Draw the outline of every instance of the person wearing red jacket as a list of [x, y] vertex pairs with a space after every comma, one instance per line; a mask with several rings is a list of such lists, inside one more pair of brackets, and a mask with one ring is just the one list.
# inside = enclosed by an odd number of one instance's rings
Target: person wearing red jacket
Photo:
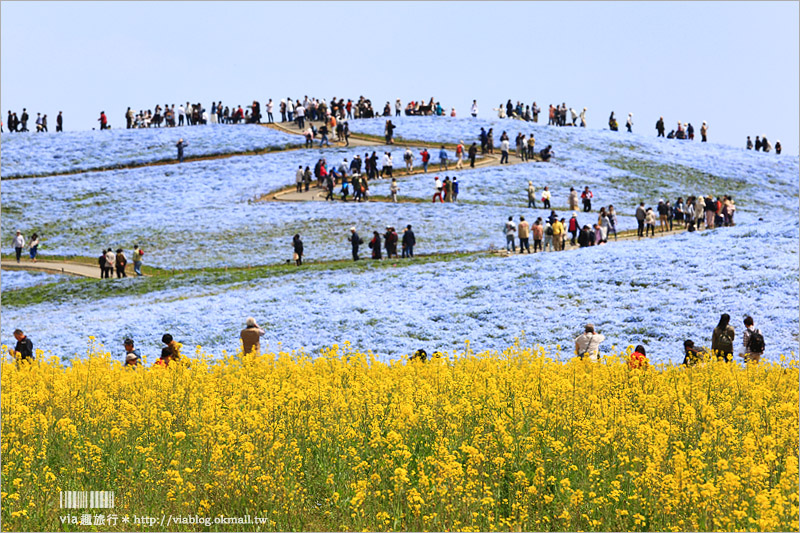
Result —
[[423, 172], [427, 174], [428, 164], [430, 160], [430, 155], [426, 148], [424, 148], [420, 153], [422, 158]]
[[576, 244], [576, 238], [577, 234], [580, 229], [579, 224], [575, 215], [574, 212], [571, 218], [568, 223], [568, 230], [572, 235], [571, 239], [571, 243], [574, 247]]
[[100, 123], [100, 129], [103, 130], [108, 129], [108, 121], [104, 111], [101, 111], [100, 117], [98, 120]]
[[587, 185], [581, 195], [583, 203], [583, 212], [591, 212], [591, 200], [594, 196]]

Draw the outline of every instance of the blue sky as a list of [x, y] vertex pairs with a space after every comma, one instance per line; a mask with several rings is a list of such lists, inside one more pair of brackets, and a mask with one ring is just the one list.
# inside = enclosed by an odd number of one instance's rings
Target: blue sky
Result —
[[64, 111], [66, 130], [94, 128], [100, 110], [106, 111], [114, 128], [122, 125], [125, 108], [152, 109], [157, 104], [221, 100], [228, 105], [307, 95], [327, 98], [367, 96], [380, 105], [386, 101], [435, 98], [465, 117], [473, 97], [478, 100], [482, 117], [508, 98], [541, 105], [564, 102], [577, 109], [587, 106], [589, 127], [604, 128], [612, 109], [621, 120], [633, 111], [634, 131], [655, 136], [655, 121], [663, 114], [669, 131], [680, 120], [698, 126], [708, 120], [710, 141], [743, 146], [747, 135], [767, 135], [771, 141], [781, 140], [786, 154], [798, 154], [799, 72], [798, 2], [426, 2], [302, 2], [1, 2], [0, 7], [0, 110], [4, 122], [9, 110], [47, 113], [52, 126], [59, 110]]

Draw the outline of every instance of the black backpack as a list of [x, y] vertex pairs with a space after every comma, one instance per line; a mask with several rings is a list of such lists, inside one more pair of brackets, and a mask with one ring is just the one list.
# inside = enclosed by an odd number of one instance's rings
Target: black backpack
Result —
[[760, 330], [756, 329], [755, 331], [751, 333], [749, 340], [749, 352], [759, 354], [764, 352], [765, 346], [765, 342]]

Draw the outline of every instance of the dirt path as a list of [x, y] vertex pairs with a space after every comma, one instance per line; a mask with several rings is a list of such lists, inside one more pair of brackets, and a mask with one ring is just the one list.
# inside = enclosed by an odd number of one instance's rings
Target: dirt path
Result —
[[82, 263], [73, 262], [25, 261], [19, 263], [6, 261], [2, 261], [2, 269], [15, 270], [26, 270], [39, 271], [57, 274], [65, 274], [90, 278], [101, 279], [99, 266], [93, 266]]
[[[325, 201], [327, 190], [312, 184], [308, 191], [296, 192], [296, 186], [291, 185], [256, 198], [255, 202], [278, 201]], [[381, 141], [357, 134], [350, 134], [350, 146], [384, 147], [388, 145]], [[482, 168], [494, 166], [500, 166], [500, 153], [491, 154], [487, 153], [476, 158], [475, 168]], [[405, 164], [401, 162], [401, 165], [394, 167], [393, 177], [399, 179], [426, 173], [421, 166], [414, 166], [411, 172], [405, 171]], [[399, 140], [390, 146], [401, 147], [412, 146], [416, 147], [439, 148], [442, 144], [420, 141]], [[262, 125], [281, 131], [302, 136], [302, 132], [290, 123], [271, 123]], [[433, 176], [442, 172], [455, 172], [455, 161], [448, 165], [448, 171], [442, 170], [438, 164], [429, 165], [427, 174]], [[509, 152], [509, 165], [514, 165], [526, 162], [516, 156], [513, 152]], [[342, 202], [341, 195], [336, 188], [334, 194], [334, 201]], [[344, 141], [330, 141], [338, 147], [345, 147]], [[469, 160], [465, 158], [463, 170], [469, 170]], [[373, 198], [369, 201], [389, 201], [389, 198]], [[314, 122], [315, 127], [321, 126], [323, 122]], [[399, 198], [399, 203], [407, 203]], [[452, 150], [454, 145], [449, 145]]]

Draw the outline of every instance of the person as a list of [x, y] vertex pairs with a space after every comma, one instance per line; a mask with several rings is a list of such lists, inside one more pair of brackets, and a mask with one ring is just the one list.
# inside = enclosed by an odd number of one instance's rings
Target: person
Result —
[[553, 247], [553, 230], [551, 222], [548, 220], [545, 225], [543, 232], [544, 236], [544, 242], [543, 251], [547, 252], [552, 251]]
[[506, 237], [506, 250], [516, 252], [515, 241], [516, 226], [513, 221], [513, 217], [510, 215], [504, 225], [504, 233]]
[[613, 110], [610, 115], [608, 123], [609, 125], [609, 129], [612, 131], [618, 131], [618, 128], [616, 119]]
[[243, 349], [242, 354], [247, 355], [252, 354], [257, 355], [261, 355], [260, 344], [260, 338], [265, 335], [265, 330], [258, 325], [253, 317], [248, 317], [246, 320], [246, 326], [240, 333], [240, 337]]
[[422, 148], [424, 149], [420, 152], [422, 161], [423, 171], [425, 173], [427, 173], [428, 166], [430, 159], [430, 155], [426, 148]]
[[413, 161], [414, 157], [410, 147], [407, 147], [403, 157], [406, 168], [407, 174], [411, 174], [413, 166]]
[[762, 147], [762, 143], [760, 138], [761, 137], [757, 135], [755, 139], [755, 151], [760, 151]]
[[394, 227], [390, 226], [386, 226], [386, 232], [384, 235], [384, 244], [388, 260], [393, 257], [397, 258], [397, 248], [398, 236], [396, 232]]
[[189, 143], [185, 143], [183, 139], [181, 138], [176, 145], [177, 147], [177, 155], [179, 163], [182, 163], [184, 158], [184, 148]]
[[720, 318], [718, 325], [714, 329], [712, 335], [712, 354], [716, 356], [719, 361], [731, 362], [733, 351], [733, 343], [735, 336], [734, 328], [729, 324], [730, 318], [729, 314], [723, 313]]
[[21, 329], [15, 329], [13, 334], [17, 342], [15, 348], [9, 350], [9, 353], [17, 362], [22, 361], [31, 360], [28, 362], [32, 362], [35, 359], [32, 342]]
[[564, 235], [565, 231], [563, 218], [562, 220], [557, 220], [552, 223], [552, 235], [554, 250], [557, 251], [563, 251], [564, 247]]
[[701, 142], [707, 142], [707, 136], [708, 126], [706, 121], [703, 121], [700, 131], [701, 135]]
[[664, 137], [665, 128], [663, 116], [661, 116], [657, 122], [655, 128], [657, 131], [657, 137]]
[[533, 253], [536, 253], [538, 248], [538, 251], [542, 251], [542, 240], [544, 229], [542, 225], [542, 220], [539, 216], [534, 223], [531, 231], [533, 236], [534, 242], [534, 246]]
[[407, 258], [413, 258], [413, 249], [416, 243], [414, 232], [412, 231], [412, 227], [409, 223], [405, 229], [403, 233], [402, 240], [402, 257]]
[[588, 225], [584, 225], [582, 229], [580, 230], [577, 241], [580, 248], [591, 246], [593, 243], [593, 238], [591, 230]]
[[509, 147], [509, 142], [507, 138], [501, 139], [501, 155], [500, 164], [508, 163]]
[[174, 340], [172, 334], [164, 334], [162, 337], [162, 343], [166, 345], [162, 350], [161, 355], [161, 364], [166, 366], [171, 362], [175, 362], [180, 360], [180, 350], [181, 346], [178, 342]]
[[29, 253], [30, 257], [33, 262], [37, 262], [38, 249], [39, 241], [38, 233], [34, 233], [31, 238], [29, 245]]
[[100, 117], [98, 120], [100, 123], [100, 130], [104, 130], [108, 128], [107, 116], [105, 115], [104, 111], [101, 111]]
[[141, 356], [139, 350], [134, 348], [134, 341], [130, 338], [126, 338], [123, 344], [125, 351], [125, 361], [124, 366], [136, 367], [140, 362]]
[[272, 99], [270, 98], [266, 106], [268, 118], [268, 123], [273, 123], [274, 121], [273, 116], [274, 104]]
[[533, 133], [530, 133], [527, 142], [527, 160], [533, 160], [535, 152], [535, 137]]
[[21, 256], [23, 248], [25, 244], [25, 239], [20, 231], [16, 231], [16, 234], [13, 240], [13, 246], [15, 250], [16, 258], [17, 263], [20, 263]]
[[435, 203], [437, 198], [438, 198], [441, 203], [443, 203], [442, 197], [442, 193], [443, 185], [438, 176], [436, 176], [434, 184], [435, 190], [433, 197], [432, 203]]
[[646, 237], [649, 233], [652, 238], [655, 236], [655, 231], [656, 217], [655, 213], [652, 208], [648, 207], [645, 213], [645, 217], [644, 221], [646, 226], [645, 231], [645, 235]]
[[541, 150], [539, 154], [542, 161], [547, 162], [551, 158], [554, 153], [552, 149], [552, 145], [549, 145], [542, 150]]
[[117, 278], [122, 278], [127, 277], [125, 270], [127, 264], [127, 260], [121, 248], [116, 250], [115, 263], [116, 272]]
[[486, 147], [489, 154], [493, 154], [494, 152], [493, 132], [493, 128], [489, 128], [489, 129], [486, 135]]
[[660, 199], [657, 206], [657, 210], [659, 217], [659, 227], [662, 234], [667, 230], [667, 213], [668, 209], [666, 204], [663, 199]]
[[782, 148], [781, 144], [779, 140], [777, 140], [775, 145], [775, 149], [776, 155], [780, 155], [781, 154]]
[[567, 229], [571, 236], [570, 242], [572, 246], [575, 246], [577, 242], [577, 235], [580, 230], [580, 226], [578, 222], [576, 213], [574, 211], [568, 223]]
[[632, 118], [632, 113], [629, 113], [628, 116], [626, 123], [626, 127], [628, 132], [632, 132], [632, 127], [633, 123]]
[[296, 192], [301, 194], [302, 190], [304, 173], [303, 167], [301, 164], [296, 172]]
[[393, 161], [390, 152], [385, 152], [382, 161], [382, 167], [380, 175], [382, 177], [385, 175], [391, 178], [393, 174]]
[[591, 212], [591, 201], [593, 197], [593, 193], [590, 190], [587, 185], [581, 195], [582, 200], [583, 204], [583, 212]]
[[440, 170], [445, 170], [445, 172], [448, 168], [448, 155], [444, 145], [442, 145], [439, 153], [440, 163]]
[[743, 334], [743, 349], [741, 354], [745, 362], [758, 362], [763, 354], [765, 349], [765, 344], [762, 332], [754, 327], [754, 320], [750, 315], [744, 318], [744, 324], [745, 328]]
[[703, 222], [705, 210], [706, 203], [704, 197], [699, 194], [695, 201], [694, 212], [696, 229], [699, 230]]
[[766, 137], [767, 136], [762, 136], [762, 151], [766, 153], [770, 152], [772, 148], [771, 144]]
[[544, 209], [550, 209], [551, 205], [550, 202], [551, 198], [551, 194], [548, 186], [545, 186], [543, 191], [541, 200], [542, 200]]
[[751, 136], [747, 136], [746, 147], [747, 150], [752, 150], [753, 148], [753, 142], [750, 137]]
[[459, 141], [459, 142], [456, 148], [456, 157], [457, 159], [455, 167], [457, 169], [463, 169], [463, 164], [464, 146], [463, 141]]
[[637, 345], [633, 352], [630, 356], [627, 362], [629, 369], [645, 369], [649, 366], [649, 362], [647, 358], [645, 349], [643, 345]]
[[[401, 100], [398, 98], [395, 103], [395, 116], [401, 116], [401, 111], [402, 107]], [[348, 101], [348, 106], [350, 105], [350, 101]], [[350, 113], [349, 107], [348, 109], [348, 113]]]
[[684, 359], [682, 363], [684, 366], [689, 367], [694, 366], [704, 359], [701, 350], [696, 348], [693, 341], [688, 339], [683, 342], [684, 350]]
[[536, 208], [535, 199], [535, 188], [532, 181], [528, 181], [528, 187], [527, 191], [528, 195], [528, 208]]
[[391, 120], [387, 120], [385, 126], [385, 141], [387, 145], [393, 144], [393, 132], [396, 127]]
[[459, 193], [459, 183], [457, 179], [458, 178], [454, 176], [451, 182], [452, 202], [457, 202], [458, 197]]
[[468, 157], [470, 161], [470, 168], [474, 168], [475, 166], [475, 162], [477, 154], [477, 146], [475, 142], [473, 142], [468, 152]]
[[478, 113], [478, 107], [476, 99], [475, 101], [474, 99], [471, 108], [471, 116], [474, 118], [476, 118]]
[[116, 263], [116, 255], [110, 247], [106, 252], [105, 256], [105, 260], [106, 278], [112, 279], [114, 270]]
[[62, 111], [59, 111], [56, 121], [56, 132], [63, 132], [63, 116]]
[[397, 194], [399, 190], [398, 184], [397, 183], [396, 178], [392, 178], [392, 183], [391, 181], [390, 189], [391, 199], [393, 203], [397, 203]]
[[359, 259], [358, 253], [360, 244], [363, 244], [363, 239], [360, 238], [356, 231], [356, 227], [350, 227], [351, 234], [349, 240], [351, 244], [352, 248], [352, 256], [354, 261], [360, 260]]
[[134, 266], [134, 271], [137, 276], [142, 276], [141, 268], [142, 264], [142, 259], [144, 252], [139, 248], [138, 244], [135, 244], [133, 253], [132, 258]]
[[617, 240], [617, 233], [616, 229], [617, 223], [617, 217], [615, 209], [613, 205], [609, 205], [606, 215], [607, 215], [608, 223], [609, 225], [608, 232], [614, 234], [615, 240]]
[[299, 234], [295, 234], [292, 241], [294, 253], [293, 256], [296, 266], [301, 266], [304, 249], [302, 240], [300, 238]]
[[324, 122], [318, 130], [320, 134], [320, 143], [319, 147], [321, 148], [323, 144], [323, 142], [326, 146], [330, 146], [328, 139], [328, 133], [329, 131], [327, 126]]
[[578, 199], [579, 197], [577, 192], [574, 187], [570, 187], [570, 192], [568, 198], [568, 205], [570, 211], [578, 211]]
[[380, 234], [376, 231], [373, 232], [373, 237], [368, 244], [369, 248], [372, 250], [371, 255], [372, 260], [382, 260], [381, 243], [381, 239]]
[[520, 222], [518, 226], [518, 234], [520, 246], [520, 254], [525, 250], [530, 254], [529, 238], [530, 224], [526, 221], [524, 216], [520, 216]]
[[605, 336], [596, 332], [593, 324], [586, 324], [584, 333], [578, 336], [575, 340], [575, 353], [582, 360], [587, 360], [595, 362], [599, 360], [599, 345], [605, 340]]

